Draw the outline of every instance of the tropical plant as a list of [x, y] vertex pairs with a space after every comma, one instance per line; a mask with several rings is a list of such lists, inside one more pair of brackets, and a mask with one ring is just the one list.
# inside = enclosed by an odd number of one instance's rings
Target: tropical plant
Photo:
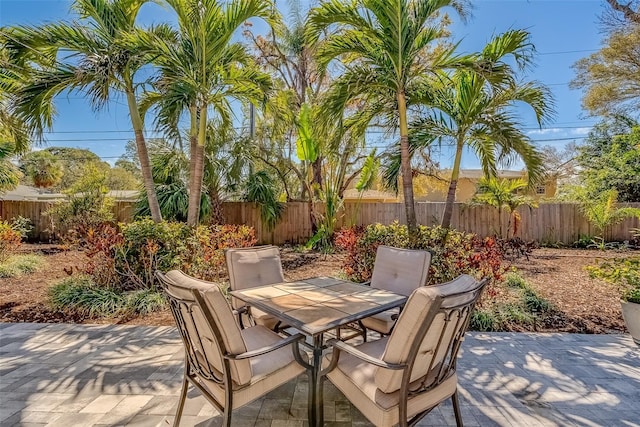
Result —
[[638, 304], [640, 304], [640, 258], [636, 257], [615, 259], [611, 261], [604, 261], [599, 265], [587, 267], [591, 278], [595, 277], [603, 279], [613, 284], [618, 286], [620, 291], [622, 300]]
[[134, 132], [137, 152], [152, 216], [155, 221], [162, 220], [156, 196], [143, 129], [143, 118], [138, 105], [137, 91], [140, 86], [136, 78], [137, 72], [148, 63], [142, 53], [144, 46], [134, 34], [138, 30], [136, 19], [139, 9], [150, 0], [74, 0], [72, 7], [78, 19], [42, 25], [38, 27], [20, 26], [3, 30], [5, 46], [11, 54], [11, 60], [17, 63], [33, 62], [37, 64], [29, 79], [16, 93], [15, 108], [16, 116], [30, 128], [39, 132], [51, 126], [55, 110], [53, 102], [57, 95], [70, 91], [84, 92], [95, 109], [101, 109], [107, 106], [115, 91], [125, 95]]
[[[488, 205], [497, 208], [499, 212], [498, 221], [498, 231], [500, 236], [508, 239], [516, 234], [520, 223], [520, 216], [516, 209], [521, 206], [537, 207], [535, 200], [528, 196], [519, 194], [529, 186], [524, 180], [520, 179], [515, 180], [511, 179], [500, 179], [495, 178], [482, 178], [479, 182], [477, 194], [472, 198], [472, 203]], [[503, 229], [503, 222], [501, 213], [505, 208], [509, 215], [509, 219], [506, 230]]]
[[605, 233], [608, 228], [621, 222], [628, 217], [636, 217], [640, 218], [640, 208], [624, 207], [617, 207], [617, 200], [618, 193], [614, 190], [607, 190], [597, 197], [587, 196], [585, 191], [579, 192], [578, 197], [581, 209], [590, 224], [592, 224], [600, 235], [594, 238], [594, 242], [597, 248], [603, 250], [606, 248], [605, 239]]
[[273, 180], [267, 171], [264, 170], [249, 174], [245, 186], [244, 200], [256, 203], [260, 210], [262, 223], [266, 226], [267, 230], [272, 231], [275, 227], [285, 209], [286, 205], [278, 200], [278, 192]]
[[492, 63], [497, 72], [486, 75], [467, 69], [457, 70], [452, 77], [430, 87], [422, 94], [423, 102], [431, 107], [426, 114], [410, 125], [415, 131], [413, 135], [417, 146], [429, 145], [435, 140], [454, 144], [455, 154], [441, 227], [449, 227], [459, 176], [462, 154], [465, 147], [470, 147], [478, 156], [485, 176], [491, 177], [496, 175], [498, 165], [509, 163], [518, 158], [522, 159], [528, 171], [529, 184], [533, 185], [543, 178], [542, 156], [522, 129], [514, 110], [517, 104], [525, 104], [533, 109], [539, 125], [552, 113], [550, 94], [546, 88], [534, 82], [518, 83], [516, 71], [508, 63], [512, 58], [521, 70], [526, 68], [532, 60], [533, 50], [529, 34], [522, 30], [511, 30], [492, 39], [478, 55], [477, 61]]
[[[154, 140], [149, 146], [149, 151], [154, 181], [157, 191], [158, 201], [163, 218], [170, 221], [186, 222], [188, 211], [188, 172], [189, 160], [184, 152], [163, 140]], [[147, 199], [144, 194], [140, 194], [135, 211], [135, 217], [149, 216], [150, 212]], [[200, 217], [204, 219], [209, 218], [211, 211], [211, 203], [205, 191], [201, 195], [200, 211]]]
[[64, 169], [58, 158], [49, 152], [45, 151], [36, 151], [28, 155], [28, 159], [21, 162], [25, 172], [25, 175], [31, 179], [35, 187], [40, 188], [48, 188], [57, 185], [61, 180], [64, 174]]
[[323, 119], [329, 123], [342, 123], [345, 110], [350, 105], [358, 105], [359, 111], [351, 120], [359, 123], [362, 130], [374, 119], [379, 118], [390, 130], [399, 126], [402, 183], [407, 222], [411, 233], [415, 234], [417, 228], [413, 192], [409, 145], [408, 108], [416, 103], [415, 94], [431, 84], [428, 77], [439, 70], [461, 64], [460, 58], [453, 57], [453, 47], [442, 46], [436, 51], [433, 46], [447, 34], [443, 27], [434, 21], [440, 11], [446, 7], [452, 7], [460, 13], [465, 12], [461, 2], [454, 0], [356, 0], [349, 2], [331, 0], [321, 4], [310, 12], [307, 29], [308, 40], [315, 43], [328, 29], [332, 29], [318, 48], [318, 62], [325, 68], [333, 59], [341, 59], [345, 71], [332, 83], [323, 100]]
[[160, 76], [154, 81], [155, 93], [148, 94], [146, 103], [158, 105], [158, 124], [165, 130], [171, 132], [176, 130], [183, 114], [187, 113], [189, 124], [189, 204], [187, 222], [193, 226], [199, 222], [200, 205], [205, 165], [205, 149], [210, 111], [214, 112], [218, 121], [222, 123], [231, 123], [231, 113], [230, 99], [256, 103], [262, 102], [270, 85], [270, 78], [258, 70], [244, 46], [231, 40], [237, 29], [247, 20], [256, 17], [272, 21], [272, 6], [270, 1], [258, 0], [235, 0], [223, 3], [217, 0], [166, 0], [177, 16], [178, 29], [174, 30], [162, 25], [154, 28], [155, 31], [138, 34], [147, 47], [147, 54], [152, 57], [160, 70]]

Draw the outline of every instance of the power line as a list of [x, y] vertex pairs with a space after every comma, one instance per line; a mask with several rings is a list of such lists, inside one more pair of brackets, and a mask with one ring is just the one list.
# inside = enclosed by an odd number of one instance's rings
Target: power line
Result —
[[585, 49], [583, 50], [575, 50], [561, 51], [541, 52], [536, 52], [538, 56], [539, 55], [555, 55], [566, 54], [577, 53], [596, 52], [600, 50], [598, 49]]

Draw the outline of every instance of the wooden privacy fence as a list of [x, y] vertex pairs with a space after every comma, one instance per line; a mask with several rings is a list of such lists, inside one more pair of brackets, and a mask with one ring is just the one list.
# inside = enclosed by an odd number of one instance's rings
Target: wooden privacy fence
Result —
[[[543, 203], [537, 208], [520, 207], [518, 211], [521, 217], [520, 225], [516, 235], [526, 240], [535, 240], [539, 242], [571, 244], [581, 236], [592, 236], [597, 234], [597, 230], [587, 222], [578, 205], [573, 203]], [[309, 202], [289, 202], [281, 219], [273, 230], [268, 230], [261, 222], [259, 209], [253, 203], [237, 202], [224, 202], [223, 207], [225, 222], [232, 224], [245, 224], [255, 228], [259, 243], [281, 244], [285, 243], [302, 244], [310, 238], [312, 233]], [[346, 203], [338, 219], [336, 228], [346, 225], [365, 225], [377, 223], [389, 224], [397, 220], [401, 223], [405, 223], [404, 205], [400, 203]], [[472, 232], [482, 236], [496, 235], [499, 229], [498, 210], [488, 206], [472, 206], [456, 203], [453, 210], [452, 227], [462, 231]], [[49, 239], [50, 220], [44, 213], [52, 206], [52, 202], [20, 201], [0, 201], [0, 218], [9, 219], [19, 216], [30, 218], [34, 227], [33, 237], [43, 240]], [[425, 225], [437, 225], [442, 215], [444, 203], [429, 202], [415, 204], [418, 223]], [[640, 228], [640, 221], [636, 218], [629, 218], [621, 223], [610, 228], [605, 235], [607, 240], [626, 240], [630, 238], [630, 228]], [[132, 220], [134, 202], [119, 201], [114, 204], [114, 213], [118, 221], [125, 222]], [[502, 220], [505, 228], [508, 221], [508, 213], [502, 212]], [[640, 208], [640, 202], [626, 205]]]

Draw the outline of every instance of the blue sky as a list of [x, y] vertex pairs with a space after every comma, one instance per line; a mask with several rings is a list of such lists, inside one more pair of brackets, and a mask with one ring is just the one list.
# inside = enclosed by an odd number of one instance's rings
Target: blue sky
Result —
[[[525, 129], [540, 146], [547, 145], [562, 147], [573, 139], [580, 142], [597, 119], [586, 115], [580, 106], [581, 92], [568, 89], [568, 83], [574, 76], [571, 66], [576, 61], [599, 48], [602, 36], [599, 31], [597, 22], [605, 1], [590, 0], [475, 0], [472, 18], [466, 24], [455, 20], [451, 28], [454, 38], [461, 39], [460, 49], [465, 52], [479, 50], [492, 36], [510, 29], [526, 29], [531, 33], [533, 42], [537, 50], [536, 65], [525, 77], [546, 83], [554, 94], [557, 113], [554, 121], [541, 130], [537, 129], [533, 116], [526, 109], [520, 112]], [[86, 101], [78, 94], [59, 97], [56, 105], [59, 113], [52, 130], [47, 136], [49, 146], [66, 146], [90, 149], [111, 163], [123, 153], [126, 142], [133, 137], [125, 103], [122, 98], [113, 100], [105, 111], [94, 112]], [[71, 0], [0, 0], [0, 25], [30, 24], [34, 25], [68, 18]], [[139, 20], [142, 25], [170, 20], [170, 12], [150, 3], [141, 12]], [[477, 160], [471, 155], [463, 156], [463, 168], [473, 168], [478, 166]], [[450, 153], [443, 152], [439, 160], [444, 168], [450, 164]], [[377, 136], [372, 136], [368, 144], [380, 144]], [[277, 4], [287, 4], [282, 0], [278, 0]]]

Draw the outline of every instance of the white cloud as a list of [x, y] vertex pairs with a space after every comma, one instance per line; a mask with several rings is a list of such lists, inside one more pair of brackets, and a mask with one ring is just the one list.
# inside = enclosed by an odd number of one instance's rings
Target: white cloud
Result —
[[571, 134], [576, 135], [588, 135], [592, 128], [590, 127], [582, 127], [574, 129], [571, 132]]
[[541, 129], [531, 130], [526, 133], [529, 135], [547, 135], [560, 133], [565, 131], [564, 129], [558, 128], [548, 128], [544, 129]]

